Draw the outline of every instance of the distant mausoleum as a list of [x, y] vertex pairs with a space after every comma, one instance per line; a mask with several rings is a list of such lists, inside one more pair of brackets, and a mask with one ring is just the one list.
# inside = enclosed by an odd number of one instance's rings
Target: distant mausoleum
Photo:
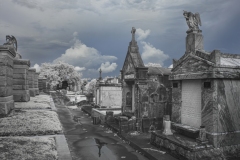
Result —
[[101, 69], [100, 71], [100, 76], [96, 84], [94, 94], [95, 92], [95, 104], [99, 105], [100, 107], [109, 108], [121, 108], [122, 100], [122, 90], [120, 81], [118, 77], [112, 78], [102, 79], [101, 74]]

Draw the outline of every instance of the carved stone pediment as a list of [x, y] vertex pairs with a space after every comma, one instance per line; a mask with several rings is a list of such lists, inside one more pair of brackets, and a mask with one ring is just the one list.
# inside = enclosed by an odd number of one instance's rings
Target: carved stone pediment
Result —
[[204, 72], [208, 72], [213, 70], [213, 65], [214, 65], [213, 63], [206, 60], [200, 58], [196, 56], [192, 56], [190, 55], [182, 61], [179, 65], [174, 68], [173, 68], [172, 72], [173, 74], [190, 73]]
[[135, 72], [135, 68], [132, 60], [130, 54], [127, 54], [127, 55], [123, 68], [123, 74], [125, 75], [134, 74]]

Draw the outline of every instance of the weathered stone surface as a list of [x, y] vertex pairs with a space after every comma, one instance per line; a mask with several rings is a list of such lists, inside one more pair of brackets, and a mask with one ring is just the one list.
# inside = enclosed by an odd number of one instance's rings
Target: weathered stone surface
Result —
[[8, 66], [12, 68], [13, 66], [13, 57], [9, 56], [6, 52], [2, 52], [0, 49], [0, 65]]
[[7, 86], [1, 87], [0, 85], [0, 97], [5, 97], [13, 95], [12, 94], [12, 86]]
[[11, 100], [7, 102], [0, 102], [0, 115], [7, 115], [10, 111], [10, 110], [14, 108], [14, 102], [15, 101]]
[[20, 74], [18, 73], [23, 74], [27, 74], [28, 73], [26, 69], [24, 68], [14, 68], [13, 73], [16, 74], [14, 73]]
[[13, 96], [8, 96], [6, 97], [0, 97], [0, 102], [5, 102], [12, 101], [13, 100]]
[[29, 69], [30, 65], [30, 60], [24, 59], [14, 59], [14, 65], [24, 66], [24, 65], [28, 66]]
[[30, 94], [29, 93], [27, 94], [22, 94], [20, 95], [16, 94], [18, 95], [13, 95], [13, 98], [15, 102], [26, 102], [30, 101]]
[[37, 88], [35, 89], [36, 95], [39, 95], [39, 89]]
[[203, 48], [203, 37], [201, 33], [189, 33], [186, 38], [186, 52], [195, 52], [195, 50], [202, 50]]
[[28, 86], [26, 85], [13, 85], [13, 90], [27, 90], [28, 88]]
[[34, 68], [29, 68], [29, 72], [31, 72], [35, 73], [36, 71], [36, 69]]
[[27, 74], [15, 74], [17, 73], [13, 74], [13, 78], [16, 79], [26, 79], [27, 81]]
[[35, 89], [31, 88], [29, 88], [29, 92], [31, 97], [35, 97], [36, 95]]
[[13, 68], [12, 68], [8, 66], [4, 66], [0, 65], [0, 76], [5, 76], [12, 77], [13, 73]]
[[28, 81], [23, 79], [13, 79], [13, 85], [27, 85], [28, 83]]

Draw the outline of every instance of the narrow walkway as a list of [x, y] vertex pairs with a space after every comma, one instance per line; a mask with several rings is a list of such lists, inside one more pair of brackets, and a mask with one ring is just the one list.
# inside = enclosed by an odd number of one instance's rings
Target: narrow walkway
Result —
[[122, 159], [137, 160], [146, 160], [147, 158], [138, 153], [132, 148], [117, 136], [113, 133], [103, 126], [99, 125], [93, 125], [91, 117], [90, 117], [79, 109], [80, 108], [74, 109], [70, 109], [66, 107], [62, 97], [58, 97], [57, 93], [52, 93], [52, 95], [59, 117], [61, 123], [62, 123], [64, 134], [66, 138], [73, 160], [79, 160], [77, 159], [88, 160], [118, 160]]

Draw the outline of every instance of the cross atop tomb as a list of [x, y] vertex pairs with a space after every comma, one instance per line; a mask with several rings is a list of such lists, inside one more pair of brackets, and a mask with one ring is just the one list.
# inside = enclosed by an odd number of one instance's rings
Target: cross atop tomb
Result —
[[99, 71], [100, 75], [99, 80], [102, 80], [102, 76], [101, 75], [102, 72], [101, 67]]
[[135, 27], [132, 27], [131, 34], [132, 32], [132, 42], [135, 42], [135, 33], [136, 31]]

